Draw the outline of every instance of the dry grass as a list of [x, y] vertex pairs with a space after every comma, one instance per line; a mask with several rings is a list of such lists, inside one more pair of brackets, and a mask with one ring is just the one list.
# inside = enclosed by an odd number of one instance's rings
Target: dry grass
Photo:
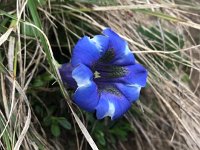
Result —
[[[35, 23], [27, 21], [31, 18], [27, 10], [27, 1], [21, 0], [17, 0], [16, 8], [8, 12], [7, 15], [12, 15], [16, 14], [16, 18], [12, 19], [9, 27], [4, 33], [0, 34], [0, 47], [3, 51], [5, 55], [0, 63], [1, 73], [0, 128], [1, 132], [0, 137], [2, 139], [0, 143], [2, 149], [24, 149], [28, 150], [37, 149], [64, 149], [62, 144], [55, 140], [47, 140], [47, 136], [30, 105], [31, 100], [28, 96], [27, 91], [30, 83], [38, 73], [39, 68], [42, 68], [53, 75], [55, 79], [59, 84], [66, 100], [66, 104], [70, 109], [74, 118], [74, 127], [76, 127], [75, 123], [77, 123], [85, 137], [93, 149], [97, 149], [96, 145], [88, 132], [86, 128], [87, 121], [82, 117], [79, 119], [77, 112], [72, 105], [68, 95], [59, 79], [51, 47], [48, 39], [49, 31], [49, 27], [54, 28], [53, 32], [57, 35], [58, 24], [64, 28], [67, 42], [67, 48], [70, 52], [75, 42], [76, 42], [72, 36], [78, 38], [84, 34], [94, 35], [77, 24], [74, 24], [68, 16], [84, 22], [86, 27], [92, 27], [93, 31], [99, 32], [108, 25], [123, 36], [128, 41], [131, 48], [137, 57], [139, 61], [147, 67], [149, 72], [148, 83], [149, 86], [143, 92], [140, 103], [140, 107], [132, 106], [136, 109], [141, 112], [140, 116], [135, 116], [129, 111], [125, 117], [130, 124], [135, 130], [134, 135], [129, 139], [129, 143], [119, 142], [119, 147], [113, 144], [114, 149], [132, 149], [133, 147], [138, 150], [149, 149], [155, 150], [157, 149], [196, 150], [200, 149], [200, 92], [199, 87], [200, 83], [199, 36], [200, 23], [198, 9], [200, 3], [196, 0], [191, 1], [191, 6], [180, 0], [175, 1], [139, 0], [118, 0], [114, 6], [108, 6], [86, 5], [82, 3], [71, 4], [61, 3], [58, 4], [48, 1], [48, 6], [44, 7], [39, 6], [38, 11], [42, 17], [43, 27], [42, 29]], [[145, 42], [145, 40], [138, 31], [138, 26], [148, 27], [157, 26], [161, 34], [161, 40], [163, 45], [162, 49], [151, 49]], [[182, 35], [185, 43], [183, 48], [178, 44], [173, 42], [169, 43], [177, 49], [170, 51], [165, 50], [166, 39], [170, 37], [164, 33], [165, 29], [177, 35]], [[37, 31], [35, 36], [25, 36], [22, 30], [25, 26], [31, 26]], [[80, 141], [78, 135], [73, 139], [77, 141], [77, 149], [84, 149], [83, 144], [84, 140]], [[46, 43], [47, 51], [37, 36], [39, 32], [42, 35]], [[184, 74], [187, 74], [189, 78], [188, 82], [183, 82]], [[56, 36], [55, 41], [62, 51], [58, 36]], [[170, 61], [172, 65], [171, 69], [167, 68], [165, 62]], [[4, 19], [5, 13], [1, 12], [0, 19]], [[33, 49], [28, 48], [31, 43], [35, 45]], [[156, 61], [158, 57], [163, 61]], [[143, 10], [148, 8], [148, 12]]]
[[[123, 0], [122, 5], [128, 5], [128, 7], [124, 6], [119, 6], [120, 10], [117, 10], [115, 6], [113, 10], [108, 11], [107, 7], [101, 8], [97, 8], [97, 10], [107, 10], [101, 18], [108, 27], [109, 25], [128, 39], [133, 51], [149, 69], [149, 77], [148, 82], [160, 106], [160, 108], [155, 112], [149, 109], [149, 102], [142, 104], [144, 109], [144, 113], [147, 123], [144, 124], [138, 120], [134, 119], [134, 116], [127, 116], [127, 118], [135, 127], [136, 125], [138, 131], [144, 135], [140, 139], [138, 144], [143, 145], [143, 139], [144, 137], [151, 148], [149, 149], [160, 149], [164, 147], [169, 150], [171, 146], [175, 149], [200, 149], [199, 134], [200, 136], [199, 127], [200, 120], [199, 115], [199, 98], [196, 94], [200, 90], [197, 90], [199, 85], [199, 67], [198, 63], [199, 54], [198, 43], [193, 43], [188, 41], [194, 41], [194, 37], [186, 35], [192, 30], [188, 27], [199, 29], [199, 24], [195, 23], [199, 21], [198, 18], [191, 19], [181, 12], [184, 7], [177, 5], [180, 9], [171, 9], [169, 6], [177, 7], [174, 3], [161, 4], [154, 2], [152, 6], [153, 13], [161, 9], [156, 9], [157, 6], [161, 8], [160, 5], [162, 6], [162, 13], [176, 18], [176, 20], [171, 20], [170, 23], [168, 19], [163, 20], [162, 16], [154, 18], [148, 15], [143, 14], [136, 12], [134, 13], [130, 10], [132, 5], [134, 10], [138, 6], [128, 1], [126, 4]], [[152, 50], [145, 46], [143, 40], [137, 32], [137, 27], [141, 24], [147, 26], [159, 26], [161, 32], [165, 29], [171, 30], [175, 29], [176, 34], [183, 34], [187, 45], [182, 49], [177, 45], [178, 50], [181, 54], [180, 59], [180, 66], [174, 65], [175, 69], [173, 70], [166, 69], [164, 65], [157, 62], [156, 63], [155, 56], [161, 57], [163, 61], [167, 60], [176, 61], [173, 59], [177, 57], [176, 53], [163, 51], [163, 49], [156, 51]], [[195, 90], [191, 90], [188, 84], [183, 83], [181, 79], [185, 71], [185, 67], [189, 67], [190, 81], [195, 82]], [[150, 119], [145, 113], [149, 113], [154, 116]], [[141, 149], [148, 149], [150, 148], [141, 146]], [[131, 16], [127, 18], [127, 14], [131, 14]], [[191, 77], [195, 75], [197, 79]], [[148, 101], [149, 96], [146, 96], [147, 100]], [[195, 31], [199, 34], [199, 30]], [[166, 42], [162, 39], [164, 44]], [[146, 93], [151, 95], [153, 93]], [[155, 102], [155, 99], [151, 100]]]

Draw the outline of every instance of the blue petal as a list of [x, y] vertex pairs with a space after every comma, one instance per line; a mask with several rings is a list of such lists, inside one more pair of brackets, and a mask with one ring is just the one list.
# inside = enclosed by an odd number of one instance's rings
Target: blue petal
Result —
[[143, 66], [139, 64], [137, 64], [133, 65], [124, 67], [127, 69], [127, 74], [123, 77], [118, 80], [120, 80], [126, 84], [136, 85], [139, 86], [144, 87], [146, 86], [147, 78], [147, 71]]
[[97, 46], [97, 47], [100, 51], [102, 56], [108, 48], [109, 41], [108, 37], [101, 35], [95, 35], [97, 36], [93, 36], [95, 37], [90, 40]]
[[[94, 80], [98, 83], [121, 83], [131, 85], [135, 85], [143, 87], [145, 87], [147, 80], [147, 71], [143, 66], [139, 64], [137, 64], [133, 65], [120, 67], [118, 65], [118, 68], [114, 66], [113, 67], [109, 67], [109, 65], [106, 70], [106, 68], [101, 70], [99, 68], [98, 70], [100, 73], [101, 78], [97, 78]], [[116, 68], [116, 70], [112, 70], [112, 68]], [[101, 71], [104, 69], [105, 72]], [[111, 68], [110, 72], [109, 69], [109, 68]]]
[[92, 42], [90, 38], [86, 36], [85, 36], [79, 40], [75, 46], [73, 50], [71, 62], [72, 64], [72, 66], [77, 66], [79, 64], [83, 64], [89, 66], [91, 66], [100, 58], [101, 54], [100, 55], [101, 51], [102, 50], [98, 49], [98, 47], [93, 43], [95, 42]]
[[[109, 110], [109, 105], [108, 101], [103, 97], [105, 96], [100, 96], [100, 99], [98, 104], [96, 108], [96, 115], [97, 119], [101, 119], [104, 118]], [[110, 113], [112, 111], [110, 108]], [[114, 107], [113, 110], [114, 112]]]
[[123, 95], [116, 95], [112, 93], [103, 91], [101, 94], [99, 102], [96, 108], [96, 113], [97, 119], [101, 119], [107, 116], [110, 116], [112, 120], [116, 119], [124, 115], [125, 112], [130, 108], [131, 104]]
[[79, 64], [72, 72], [72, 76], [73, 78], [77, 83], [78, 87], [85, 86], [86, 86], [86, 85], [91, 83], [93, 79], [93, 73], [88, 67], [83, 64]]
[[134, 102], [139, 99], [140, 92], [141, 88], [141, 86], [135, 85], [129, 85], [118, 83], [115, 84], [118, 89], [130, 102]]
[[59, 71], [61, 78], [64, 83], [67, 83], [68, 86], [72, 88], [76, 88], [77, 86], [76, 82], [75, 81], [72, 77], [72, 72], [74, 68], [72, 67], [70, 63], [66, 63], [68, 64], [62, 64], [62, 65], [59, 69]]
[[73, 99], [76, 104], [81, 108], [86, 111], [91, 112], [93, 112], [99, 101], [98, 89], [97, 88], [96, 84], [93, 82], [90, 82], [92, 83], [87, 85], [87, 86], [78, 87], [73, 96]]
[[113, 49], [115, 56], [114, 61], [113, 59], [112, 64], [121, 65], [131, 65], [135, 63], [135, 60], [134, 55], [133, 55], [128, 47], [128, 46], [127, 42], [123, 39], [117, 34], [109, 28], [108, 28], [104, 30], [103, 29], [103, 34], [109, 37], [109, 49]]
[[85, 110], [90, 112], [94, 111], [96, 106], [97, 106], [99, 100], [99, 96], [97, 86], [93, 80], [92, 81], [93, 74], [89, 68], [82, 64], [81, 64], [75, 68], [72, 73], [72, 77], [74, 78], [77, 83], [78, 87], [75, 92], [73, 96], [73, 99], [76, 104], [81, 108]]

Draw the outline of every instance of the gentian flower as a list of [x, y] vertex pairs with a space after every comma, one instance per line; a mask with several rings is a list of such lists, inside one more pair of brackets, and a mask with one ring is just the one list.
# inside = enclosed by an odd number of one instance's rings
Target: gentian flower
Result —
[[144, 87], [146, 84], [147, 76], [147, 72], [145, 68], [141, 65], [136, 62], [134, 56], [131, 52], [126, 41], [124, 40], [117, 34], [109, 28], [103, 29], [103, 35], [97, 35], [92, 38], [85, 36], [78, 41], [74, 48], [72, 53], [72, 57], [70, 63], [62, 65], [59, 69], [60, 74], [63, 82], [75, 90], [72, 98], [75, 103], [81, 108], [89, 112], [96, 112], [97, 119], [101, 119], [107, 116], [110, 116], [112, 120], [120, 117], [131, 107], [131, 103], [135, 102], [139, 98], [141, 87]]

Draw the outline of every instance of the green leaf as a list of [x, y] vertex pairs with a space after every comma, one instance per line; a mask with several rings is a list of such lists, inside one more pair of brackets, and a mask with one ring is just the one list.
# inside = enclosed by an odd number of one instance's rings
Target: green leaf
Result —
[[60, 125], [64, 128], [70, 130], [71, 129], [71, 125], [69, 121], [65, 118], [63, 117], [59, 117], [58, 120], [57, 120]]
[[53, 76], [47, 72], [46, 72], [42, 74], [38, 76], [37, 76], [33, 82], [32, 86], [35, 87], [43, 87], [48, 84], [52, 79], [53, 81]]
[[[139, 26], [138, 28], [138, 32], [144, 37], [144, 40], [147, 45], [148, 46], [152, 49], [160, 50], [164, 50], [171, 51], [183, 48], [184, 44], [183, 36], [181, 35], [175, 34], [164, 29], [159, 29], [159, 27], [153, 27], [147, 28], [143, 26]], [[176, 53], [179, 55], [180, 55], [180, 53]]]
[[56, 137], [58, 137], [60, 134], [60, 126], [59, 128], [58, 124], [52, 124], [51, 127], [51, 133]]
[[20, 27], [22, 27], [21, 30], [22, 33], [27, 36], [34, 37], [38, 36], [37, 34], [36, 36], [37, 30], [31, 26], [24, 24]]
[[36, 113], [41, 115], [41, 117], [43, 113], [43, 109], [40, 105], [36, 105], [35, 108]]
[[[139, 26], [137, 30], [141, 35], [145, 43], [150, 49], [164, 51], [175, 51], [183, 48], [184, 44], [183, 36], [179, 34], [171, 32], [170, 32], [167, 30], [162, 28], [161, 30], [158, 26], [149, 27]], [[171, 60], [164, 59], [156, 56], [155, 59], [156, 61], [160, 63], [164, 63], [165, 67], [166, 67], [169, 69], [174, 69], [174, 65], [180, 65], [177, 63], [178, 64], [173, 64], [171, 61]], [[175, 52], [172, 57], [177, 60], [179, 60], [181, 55], [180, 51]]]
[[0, 33], [5, 33], [7, 30], [7, 28], [3, 26], [0, 25]]
[[1, 52], [0, 53], [0, 73], [4, 72], [5, 68], [6, 69], [3, 65], [3, 60]]
[[104, 138], [104, 133], [102, 131], [98, 131], [95, 135], [97, 140], [101, 145], [105, 146], [106, 145], [105, 136]]
[[[12, 145], [11, 143], [9, 129], [5, 129], [4, 133], [3, 133], [1, 138], [1, 142], [3, 142], [5, 147], [7, 150], [11, 150], [12, 148], [11, 149]], [[0, 116], [0, 132], [1, 134], [3, 130], [4, 130], [6, 122], [5, 124], [5, 122], [4, 118]]]
[[43, 121], [43, 122], [45, 126], [49, 126], [51, 123], [51, 118], [52, 117], [48, 116], [44, 118]]
[[181, 81], [186, 82], [184, 83], [189, 83], [190, 79], [188, 74], [184, 73], [181, 79]]
[[47, 4], [47, 0], [38, 0], [38, 3], [43, 6]]
[[116, 138], [120, 139], [118, 140], [126, 141], [129, 133], [133, 131], [133, 130], [130, 125], [131, 124], [129, 124], [125, 122], [117, 122], [117, 124], [113, 127], [109, 129], [109, 133]]

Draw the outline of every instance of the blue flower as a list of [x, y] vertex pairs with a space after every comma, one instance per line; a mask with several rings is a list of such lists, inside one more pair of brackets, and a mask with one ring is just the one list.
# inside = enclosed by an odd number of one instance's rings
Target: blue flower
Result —
[[81, 108], [89, 112], [96, 112], [96, 118], [101, 119], [107, 116], [110, 116], [112, 120], [120, 117], [131, 107], [131, 103], [136, 101], [139, 97], [141, 88], [146, 85], [147, 76], [147, 72], [145, 68], [141, 65], [136, 62], [134, 56], [131, 52], [126, 41], [124, 40], [117, 34], [109, 28], [103, 30], [103, 35], [97, 35], [92, 38], [85, 36], [78, 41], [73, 50], [71, 61], [67, 64], [63, 64], [59, 70], [63, 82], [75, 90], [72, 98], [75, 103]]

